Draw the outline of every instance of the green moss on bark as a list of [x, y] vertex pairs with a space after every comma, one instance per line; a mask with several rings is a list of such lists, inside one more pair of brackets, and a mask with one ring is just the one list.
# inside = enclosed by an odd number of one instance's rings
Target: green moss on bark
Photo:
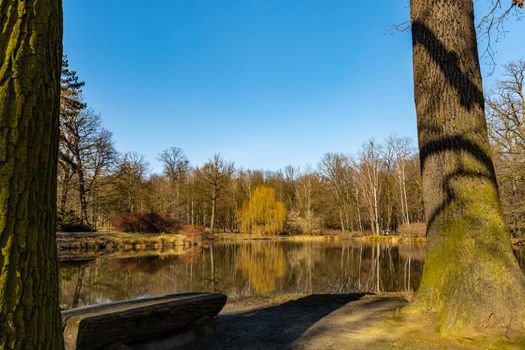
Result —
[[62, 17], [60, 0], [38, 0], [14, 1], [0, 0], [0, 134], [2, 138], [0, 145], [0, 349], [62, 349], [61, 319], [58, 304], [58, 284], [55, 236], [56, 197], [56, 175], [58, 140], [58, 121], [60, 90], [60, 68], [62, 52]]
[[510, 234], [504, 221], [487, 135], [481, 78], [474, 25], [472, 0], [440, 1], [411, 0], [411, 12], [414, 54], [414, 79], [425, 210], [427, 221], [427, 254], [421, 284], [415, 302], [404, 312], [433, 312], [439, 315], [439, 330], [442, 334], [465, 335], [488, 333], [519, 336], [525, 334], [525, 280], [512, 253]]

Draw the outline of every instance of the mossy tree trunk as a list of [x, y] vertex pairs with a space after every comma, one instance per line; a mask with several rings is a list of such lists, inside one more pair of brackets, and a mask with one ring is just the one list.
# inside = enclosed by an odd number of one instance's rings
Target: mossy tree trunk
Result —
[[484, 110], [484, 101], [476, 38], [472, 0], [411, 0], [415, 94], [428, 242], [427, 253], [421, 285], [415, 301], [408, 310], [436, 312], [440, 317], [439, 329], [442, 333], [454, 335], [482, 333], [511, 334], [522, 334], [525, 328], [525, 279], [512, 252], [510, 233], [504, 221], [489, 147]]
[[60, 0], [0, 0], [0, 253], [0, 349], [59, 349], [63, 347], [58, 296], [57, 258], [55, 236], [57, 155], [60, 87], [60, 69], [62, 52], [62, 13]]

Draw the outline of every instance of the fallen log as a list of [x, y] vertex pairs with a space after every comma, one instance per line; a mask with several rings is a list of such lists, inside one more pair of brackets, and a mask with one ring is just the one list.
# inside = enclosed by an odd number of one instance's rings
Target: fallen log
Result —
[[109, 345], [119, 343], [124, 344], [147, 339], [178, 330], [192, 322], [206, 316], [213, 317], [217, 315], [226, 303], [226, 296], [221, 294], [203, 293], [183, 293], [150, 298], [144, 298], [68, 310], [62, 312], [64, 337], [67, 350], [84, 350], [99, 349]]

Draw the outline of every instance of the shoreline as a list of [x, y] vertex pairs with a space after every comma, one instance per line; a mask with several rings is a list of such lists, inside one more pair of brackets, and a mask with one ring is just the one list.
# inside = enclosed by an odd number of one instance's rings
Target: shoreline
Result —
[[72, 233], [57, 232], [57, 247], [59, 260], [93, 259], [100, 256], [122, 255], [126, 253], [135, 253], [142, 254], [147, 252], [152, 253], [158, 253], [174, 251], [180, 251], [201, 245], [203, 240], [198, 237], [188, 237], [181, 234], [153, 234], [110, 232]]
[[[252, 241], [301, 242], [331, 242], [352, 241], [369, 244], [385, 243], [394, 245], [401, 244], [407, 244], [426, 245], [426, 237], [397, 235], [372, 235], [345, 233], [336, 233], [305, 235], [287, 235], [267, 236], [232, 233], [220, 233], [212, 235], [207, 234], [197, 235], [186, 235], [178, 233], [172, 234], [156, 234], [109, 232], [75, 233], [57, 232], [57, 247], [60, 260], [66, 260], [93, 259], [100, 256], [112, 256], [166, 254], [176, 254], [180, 251], [194, 247], [205, 246], [213, 242], [248, 242]], [[512, 238], [513, 247], [525, 247], [525, 238]]]

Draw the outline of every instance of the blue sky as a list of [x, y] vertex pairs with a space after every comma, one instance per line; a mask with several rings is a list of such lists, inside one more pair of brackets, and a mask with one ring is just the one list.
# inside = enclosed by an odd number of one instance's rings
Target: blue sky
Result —
[[[290, 164], [303, 167], [309, 164], [314, 166], [325, 152], [355, 153], [361, 144], [370, 138], [382, 139], [393, 133], [417, 140], [413, 95], [410, 35], [389, 31], [388, 27], [408, 18], [408, 1], [298, 0], [147, 0], [64, 0], [64, 48], [72, 67], [86, 83], [84, 90], [86, 102], [103, 117], [104, 126], [113, 132], [119, 152], [134, 151], [146, 156], [153, 170], [159, 171], [158, 153], [171, 146], [182, 147], [193, 165], [200, 165], [217, 151], [240, 167], [276, 170]], [[508, 25], [509, 32], [503, 42], [496, 44], [498, 64], [525, 56], [523, 41], [525, 22]], [[486, 85], [494, 78], [487, 77]]]

